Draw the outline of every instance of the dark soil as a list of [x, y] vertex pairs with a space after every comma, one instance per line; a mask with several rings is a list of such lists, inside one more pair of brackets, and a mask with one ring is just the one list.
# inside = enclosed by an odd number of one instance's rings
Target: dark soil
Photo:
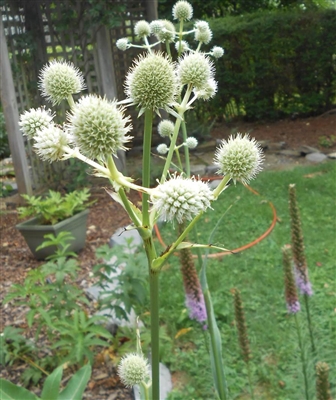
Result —
[[[286, 148], [296, 149], [303, 145], [312, 146], [326, 153], [336, 150], [336, 142], [329, 148], [321, 146], [322, 141], [321, 137], [331, 138], [336, 135], [336, 115], [331, 112], [321, 116], [303, 119], [278, 121], [271, 123], [258, 123], [234, 122], [215, 126], [212, 132], [212, 139], [218, 139], [227, 138], [231, 134], [236, 132], [249, 133], [258, 140], [269, 140], [273, 142], [286, 142]], [[13, 283], [23, 283], [27, 272], [42, 264], [33, 258], [24, 240], [14, 226], [19, 222], [16, 210], [18, 197], [3, 199], [0, 212], [1, 224], [1, 275], [0, 279], [1, 295], [1, 301]], [[92, 268], [97, 262], [94, 251], [103, 244], [107, 243], [117, 228], [127, 225], [129, 220], [126, 214], [120, 206], [111, 199], [101, 187], [92, 187], [92, 196], [98, 200], [90, 209], [87, 231], [87, 239], [85, 248], [80, 252], [78, 258], [81, 268], [78, 283], [85, 281], [90, 282], [89, 274]], [[110, 369], [105, 365], [96, 365], [92, 378], [85, 393], [86, 398], [103, 400], [132, 399], [131, 392], [123, 388], [114, 370]], [[25, 327], [24, 323], [18, 320], [23, 317], [14, 309], [7, 305], [2, 308], [0, 322], [2, 331], [4, 326], [11, 325]], [[25, 364], [19, 363], [2, 370], [0, 375], [16, 383], [19, 383], [19, 376], [25, 368]], [[133, 194], [133, 201], [137, 201], [137, 195]], [[127, 161], [134, 163], [130, 155]]]

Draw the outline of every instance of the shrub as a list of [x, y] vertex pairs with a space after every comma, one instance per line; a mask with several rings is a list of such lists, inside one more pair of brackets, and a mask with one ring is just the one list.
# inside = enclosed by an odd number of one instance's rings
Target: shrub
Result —
[[[336, 99], [336, 78], [334, 61], [336, 44], [336, 10], [307, 11], [292, 10], [290, 11], [263, 11], [244, 16], [220, 18], [210, 21], [210, 25], [219, 44], [225, 48], [225, 56], [216, 62], [216, 78], [219, 82], [218, 93], [214, 100], [201, 104], [198, 114], [212, 113], [212, 117], [222, 117], [226, 114], [245, 115], [247, 119], [277, 118], [294, 114], [305, 116], [320, 113], [330, 108]], [[235, 110], [231, 111], [232, 106]]]

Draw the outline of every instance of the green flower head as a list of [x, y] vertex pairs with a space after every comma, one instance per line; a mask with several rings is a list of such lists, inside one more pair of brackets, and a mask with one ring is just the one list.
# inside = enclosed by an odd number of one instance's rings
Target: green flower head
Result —
[[147, 21], [143, 20], [141, 20], [137, 22], [134, 27], [134, 32], [139, 38], [143, 38], [149, 36], [151, 33], [151, 29], [150, 25]]
[[189, 53], [182, 58], [181, 59], [177, 71], [178, 77], [181, 85], [191, 85], [198, 90], [202, 90], [207, 85], [209, 80], [213, 75], [213, 65], [209, 58], [200, 53]]
[[131, 130], [131, 125], [126, 125], [129, 121], [131, 117], [124, 117], [124, 108], [118, 108], [115, 101], [110, 101], [95, 95], [89, 95], [81, 98], [68, 116], [69, 124], [69, 129], [73, 137], [76, 144], [83, 154], [93, 159], [111, 154], [115, 155], [118, 150], [126, 150], [124, 144], [128, 142], [132, 138], [126, 134]]
[[155, 111], [159, 109], [166, 109], [169, 105], [175, 101], [178, 89], [177, 79], [175, 74], [174, 65], [168, 58], [159, 53], [141, 55], [135, 63], [131, 70], [126, 77], [125, 90], [126, 95], [131, 99], [133, 103], [139, 106], [142, 110], [147, 109], [151, 109]]
[[179, 0], [173, 7], [172, 14], [173, 14], [173, 18], [178, 20], [187, 21], [191, 19], [193, 15], [193, 9], [192, 5], [188, 2], [183, 0]]
[[134, 353], [130, 353], [122, 358], [118, 367], [118, 374], [123, 384], [127, 387], [132, 387], [139, 384], [144, 381], [149, 377], [149, 368], [147, 360], [141, 355]]
[[169, 20], [157, 20], [159, 21], [154, 21], [155, 23], [153, 32], [158, 39], [162, 42], [166, 42], [170, 43], [174, 41], [176, 32], [175, 27]]
[[161, 121], [160, 122], [158, 125], [158, 132], [161, 137], [169, 137], [173, 135], [174, 131], [174, 123], [171, 121], [167, 119], [165, 119]]
[[35, 151], [39, 156], [43, 160], [51, 162], [58, 161], [62, 159], [65, 152], [65, 147], [69, 147], [68, 146], [70, 142], [70, 138], [69, 134], [62, 129], [55, 125], [53, 123], [47, 127], [42, 128], [41, 130], [37, 131], [34, 137], [35, 142], [33, 146]]
[[62, 100], [66, 99], [73, 94], [81, 92], [85, 87], [83, 75], [78, 68], [77, 68], [71, 63], [64, 61], [53, 60], [41, 70], [39, 86], [43, 96], [47, 98], [54, 105], [60, 104]]
[[49, 125], [53, 124], [52, 121], [56, 113], [52, 113], [50, 110], [46, 110], [43, 106], [41, 108], [33, 109], [33, 108], [28, 111], [25, 111], [20, 117], [19, 125], [24, 135], [31, 139], [35, 136], [37, 131], [49, 126]]
[[236, 137], [231, 136], [228, 140], [229, 141], [223, 140], [217, 149], [215, 155], [215, 163], [219, 168], [218, 174], [228, 175], [234, 182], [239, 181], [243, 183], [247, 183], [256, 176], [257, 173], [261, 170], [261, 166], [264, 157], [260, 146], [255, 140], [250, 138], [248, 134], [242, 136], [239, 132]]

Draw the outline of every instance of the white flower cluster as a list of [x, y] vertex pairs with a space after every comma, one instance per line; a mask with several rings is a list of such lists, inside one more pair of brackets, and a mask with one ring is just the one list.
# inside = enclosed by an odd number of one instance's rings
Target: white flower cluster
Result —
[[141, 355], [134, 353], [130, 353], [122, 358], [118, 367], [118, 374], [121, 380], [126, 387], [132, 387], [139, 384], [147, 379], [149, 375], [149, 368], [148, 361]]
[[209, 208], [213, 199], [212, 192], [208, 184], [194, 178], [184, 178], [181, 176], [175, 174], [168, 180], [162, 184], [158, 185], [153, 191], [151, 197], [151, 201], [153, 205], [153, 209], [159, 213], [161, 219], [172, 222], [176, 219], [180, 223], [186, 220], [191, 220], [201, 212], [202, 212]]
[[29, 139], [33, 139], [37, 132], [42, 129], [50, 126], [53, 122], [53, 118], [55, 117], [55, 113], [52, 113], [51, 110], [47, 110], [43, 107], [35, 109], [31, 108], [29, 111], [25, 111], [20, 117], [19, 125], [24, 135], [28, 137]]

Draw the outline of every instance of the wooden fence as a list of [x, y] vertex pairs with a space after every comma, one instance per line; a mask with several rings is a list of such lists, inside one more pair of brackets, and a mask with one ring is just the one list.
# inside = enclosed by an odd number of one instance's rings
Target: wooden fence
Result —
[[[139, 53], [139, 49], [132, 48], [125, 52], [118, 50], [115, 45], [116, 41], [122, 37], [127, 37], [134, 42], [134, 26], [138, 20], [147, 19], [148, 9], [151, 18], [154, 14], [153, 9], [157, 2], [147, 1], [120, 0], [113, 3], [118, 3], [118, 11], [115, 16], [119, 23], [116, 27], [112, 28], [91, 24], [85, 16], [85, 9], [88, 5], [87, 0], [74, 0], [70, 1], [54, 0], [10, 0], [2, 2], [1, 8], [2, 18], [8, 45], [14, 81], [19, 112], [45, 104], [38, 91], [37, 86], [39, 70], [48, 61], [55, 58], [60, 58], [73, 62], [84, 74], [88, 93], [96, 93], [111, 98], [116, 97], [120, 99], [124, 99], [124, 77], [134, 57]], [[33, 186], [37, 189], [42, 185], [51, 187], [57, 176], [62, 178], [67, 167], [65, 162], [49, 164], [38, 159], [31, 148], [31, 144], [27, 142], [26, 146], [28, 158], [32, 173]], [[57, 117], [64, 120], [66, 106], [65, 101], [57, 112]], [[76, 16], [75, 23], [67, 25], [67, 9]], [[131, 111], [134, 129], [133, 136], [139, 130]], [[52, 106], [48, 103], [48, 109]]]

